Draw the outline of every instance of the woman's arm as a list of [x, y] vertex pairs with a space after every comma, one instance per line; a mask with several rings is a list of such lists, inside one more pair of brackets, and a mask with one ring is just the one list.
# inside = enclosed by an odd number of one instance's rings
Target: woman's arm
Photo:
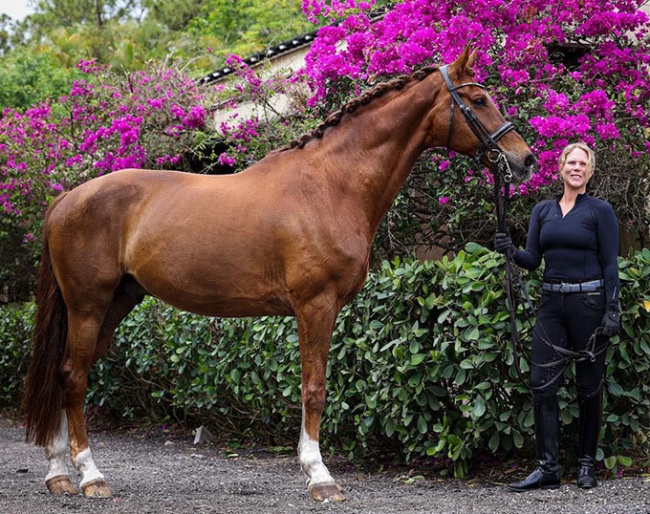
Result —
[[513, 253], [513, 257], [516, 264], [521, 267], [532, 271], [536, 269], [540, 266], [542, 260], [543, 254], [540, 244], [540, 235], [541, 225], [540, 220], [544, 207], [549, 201], [545, 201], [537, 204], [533, 209], [529, 224], [526, 246], [524, 250], [517, 249]]

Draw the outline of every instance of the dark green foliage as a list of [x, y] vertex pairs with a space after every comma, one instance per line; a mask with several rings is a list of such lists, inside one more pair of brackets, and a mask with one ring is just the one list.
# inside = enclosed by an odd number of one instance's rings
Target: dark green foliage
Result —
[[30, 353], [30, 342], [33, 329], [33, 322], [35, 315], [35, 306], [32, 302], [19, 306], [5, 305], [0, 308], [0, 340], [1, 344], [0, 355], [0, 413], [5, 411], [16, 410], [19, 406], [23, 388], [23, 378], [27, 371]]
[[[518, 449], [532, 450], [532, 417], [530, 395], [516, 376], [510, 340], [510, 322], [505, 303], [502, 257], [480, 246], [468, 245], [454, 260], [384, 262], [379, 272], [371, 274], [365, 288], [340, 314], [332, 342], [328, 380], [328, 399], [321, 432], [324, 445], [356, 458], [380, 442], [410, 460], [427, 456], [452, 460], [456, 476], [465, 476], [472, 457], [487, 450], [502, 454]], [[300, 365], [294, 318], [215, 319], [185, 314], [149, 298], [120, 326], [110, 353], [92, 372], [89, 405], [91, 412], [141, 418], [177, 418], [190, 424], [199, 421], [225, 431], [249, 432], [261, 440], [297, 440], [300, 417]], [[609, 351], [602, 455], [609, 469], [629, 462], [628, 454], [647, 449], [650, 391], [647, 376], [650, 365], [650, 315], [642, 302], [650, 302], [650, 249], [621, 260], [623, 334], [615, 339]], [[16, 362], [24, 362], [28, 326], [6, 321], [12, 316], [31, 316], [31, 310], [23, 312], [2, 310], [5, 355], [0, 360], [3, 400], [16, 401]], [[572, 369], [568, 371], [565, 388], [560, 389], [566, 451], [574, 441], [577, 410]], [[518, 312], [522, 340], [529, 341], [530, 323]], [[537, 289], [539, 275], [527, 277], [533, 294]]]

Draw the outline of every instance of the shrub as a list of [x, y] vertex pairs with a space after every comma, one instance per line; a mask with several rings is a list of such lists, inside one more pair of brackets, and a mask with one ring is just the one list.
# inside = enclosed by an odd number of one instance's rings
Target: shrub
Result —
[[[430, 457], [452, 460], [457, 477], [466, 475], [469, 462], [486, 449], [498, 453], [532, 449], [532, 398], [516, 374], [510, 339], [510, 322], [504, 299], [502, 258], [478, 245], [470, 245], [455, 258], [436, 261], [385, 261], [379, 271], [371, 274], [364, 290], [340, 312], [332, 342], [327, 380], [328, 396], [321, 433], [324, 445], [354, 458], [380, 443], [409, 460]], [[88, 404], [91, 413], [111, 417], [177, 419], [189, 425], [199, 421], [224, 431], [248, 434], [265, 441], [297, 440], [301, 413], [299, 351], [294, 318], [218, 319], [183, 313], [148, 297], [119, 327], [111, 350], [92, 371]], [[650, 361], [650, 316], [644, 302], [650, 302], [650, 249], [621, 260], [623, 331], [609, 348], [605, 401], [605, 417], [602, 459], [612, 468], [624, 455], [647, 447], [650, 388], [646, 379]], [[2, 310], [5, 354], [0, 359], [3, 399], [14, 403], [19, 393], [16, 369], [24, 367], [31, 306], [21, 311]], [[577, 410], [572, 369], [560, 394], [566, 443], [574, 442]], [[529, 340], [531, 322], [519, 310], [517, 321], [524, 341]], [[533, 293], [537, 290], [539, 275], [527, 277]]]
[[35, 307], [34, 303], [27, 303], [19, 306], [13, 305], [8, 305], [0, 307], [0, 329], [2, 348], [0, 355], [0, 412], [17, 409], [22, 395], [23, 377], [26, 373], [29, 361], [31, 336], [32, 336]]
[[[177, 68], [153, 63], [144, 71], [118, 75], [91, 62], [80, 62], [79, 67], [86, 75], [85, 79], [76, 80], [58, 103], [43, 102], [23, 112], [16, 109], [4, 109], [0, 122], [0, 242], [4, 250], [0, 255], [0, 285], [12, 290], [25, 281], [30, 282], [41, 248], [41, 230], [45, 209], [54, 196], [99, 175], [128, 167], [188, 169], [189, 165], [186, 158], [197, 131], [204, 128], [208, 115], [203, 105], [207, 91], [200, 91], [196, 83]], [[10, 291], [12, 297], [18, 297], [17, 291]]]

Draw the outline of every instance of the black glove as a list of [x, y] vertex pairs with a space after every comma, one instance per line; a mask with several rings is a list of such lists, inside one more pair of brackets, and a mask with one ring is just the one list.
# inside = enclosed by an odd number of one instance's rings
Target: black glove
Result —
[[602, 332], [604, 336], [608, 337], [612, 337], [616, 335], [620, 332], [620, 314], [618, 305], [608, 305], [604, 314], [601, 322]]
[[499, 231], [494, 237], [494, 248], [498, 253], [505, 254], [514, 249], [514, 247], [509, 236], [505, 233]]

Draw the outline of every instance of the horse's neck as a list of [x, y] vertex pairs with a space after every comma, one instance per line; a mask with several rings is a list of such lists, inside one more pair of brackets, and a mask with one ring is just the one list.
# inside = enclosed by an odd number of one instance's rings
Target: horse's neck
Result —
[[333, 171], [345, 181], [344, 188], [353, 199], [366, 213], [369, 225], [374, 231], [399, 192], [416, 160], [426, 147], [427, 119], [433, 106], [436, 91], [430, 81], [426, 80], [407, 85], [403, 91], [387, 93], [385, 98], [376, 99], [357, 114], [348, 119], [344, 119], [340, 127], [325, 135], [323, 142], [329, 155], [336, 155], [338, 163]]

